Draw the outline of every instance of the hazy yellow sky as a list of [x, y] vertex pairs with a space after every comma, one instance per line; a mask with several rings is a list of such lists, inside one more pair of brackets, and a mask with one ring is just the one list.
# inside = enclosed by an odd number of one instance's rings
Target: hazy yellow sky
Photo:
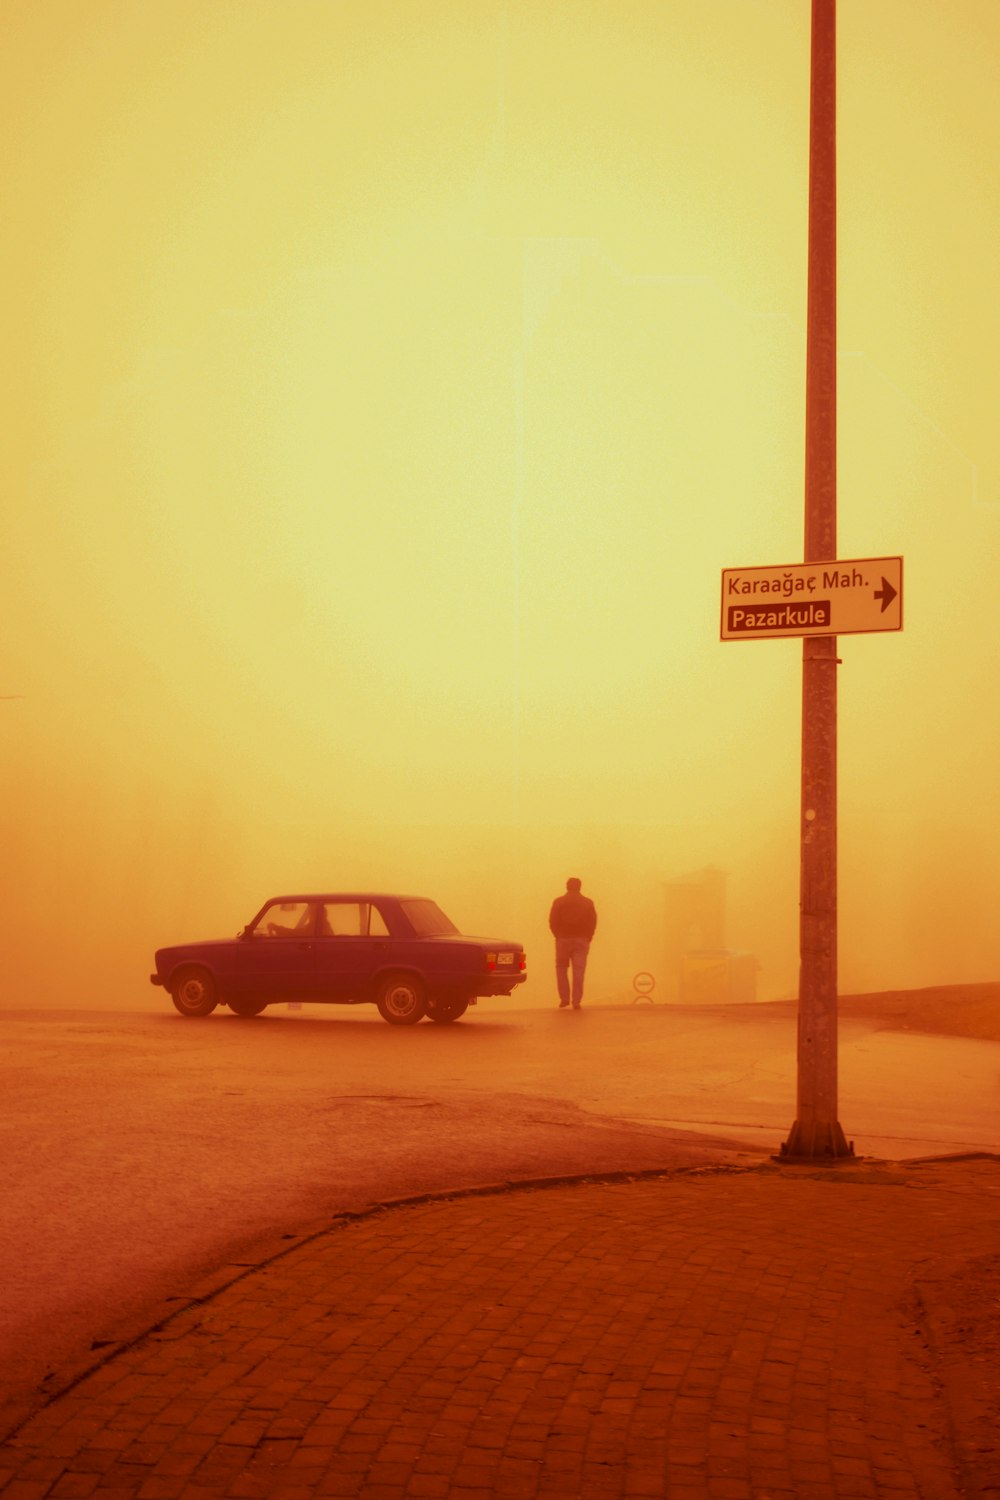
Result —
[[[659, 967], [661, 882], [710, 863], [729, 871], [729, 943], [759, 954], [763, 996], [793, 994], [797, 969], [799, 642], [718, 642], [720, 570], [801, 559], [809, 36], [808, 0], [89, 0], [0, 0], [0, 178], [3, 194], [3, 672], [4, 1003], [146, 1000], [154, 945], [233, 931], [276, 891], [381, 886], [433, 894], [463, 927], [525, 941], [536, 999], [549, 997], [548, 901], [577, 873], [601, 910], [594, 993], [628, 995], [632, 972]], [[839, 554], [905, 556], [905, 631], [841, 640], [841, 986], [844, 991], [996, 977], [1000, 866], [997, 574], [1000, 521], [1000, 425], [997, 421], [1000, 6], [984, 0], [839, 0]]]

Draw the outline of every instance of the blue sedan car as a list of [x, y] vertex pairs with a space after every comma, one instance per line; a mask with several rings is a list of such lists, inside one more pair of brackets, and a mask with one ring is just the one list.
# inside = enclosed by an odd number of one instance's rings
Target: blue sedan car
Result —
[[181, 1016], [206, 1017], [221, 1003], [242, 1016], [255, 1016], [277, 1001], [303, 1001], [352, 1005], [374, 1002], [384, 1019], [394, 1025], [413, 1025], [425, 1016], [440, 1023], [456, 1021], [479, 996], [510, 995], [526, 978], [526, 956], [519, 942], [463, 936], [435, 902], [423, 897], [365, 893], [278, 896], [270, 900], [234, 939], [198, 942], [157, 949], [151, 983], [166, 988]]

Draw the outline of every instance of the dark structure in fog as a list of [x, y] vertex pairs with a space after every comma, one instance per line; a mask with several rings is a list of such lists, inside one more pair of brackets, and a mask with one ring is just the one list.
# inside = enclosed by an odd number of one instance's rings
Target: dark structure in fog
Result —
[[713, 867], [664, 883], [664, 942], [665, 996], [669, 1000], [692, 1004], [751, 1002], [755, 999], [757, 962], [753, 954], [729, 950], [726, 945], [726, 872]]

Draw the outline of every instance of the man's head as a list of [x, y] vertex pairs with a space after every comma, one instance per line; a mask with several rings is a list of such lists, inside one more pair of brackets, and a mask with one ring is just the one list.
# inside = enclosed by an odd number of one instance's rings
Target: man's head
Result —
[[566, 888], [569, 893], [579, 893], [581, 889], [581, 880], [577, 878], [569, 878], [566, 882]]

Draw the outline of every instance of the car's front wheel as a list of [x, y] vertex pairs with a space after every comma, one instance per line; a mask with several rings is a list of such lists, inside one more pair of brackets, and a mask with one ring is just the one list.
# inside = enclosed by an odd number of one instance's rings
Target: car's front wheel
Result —
[[469, 1003], [467, 999], [449, 999], [430, 997], [427, 1002], [426, 1011], [428, 1017], [431, 1021], [443, 1024], [453, 1022], [460, 1018], [467, 1011]]
[[190, 968], [181, 971], [171, 983], [171, 994], [174, 1006], [181, 1015], [192, 1018], [208, 1016], [215, 1008], [218, 1002], [216, 984], [211, 974], [206, 970], [199, 968]]
[[266, 1009], [268, 1001], [264, 999], [245, 997], [233, 997], [228, 1002], [230, 1009], [241, 1017], [249, 1018], [258, 1016]]
[[384, 980], [379, 989], [376, 1002], [380, 1013], [387, 1022], [394, 1025], [414, 1025], [425, 1015], [426, 1006], [424, 988], [419, 980], [409, 975], [394, 975]]

